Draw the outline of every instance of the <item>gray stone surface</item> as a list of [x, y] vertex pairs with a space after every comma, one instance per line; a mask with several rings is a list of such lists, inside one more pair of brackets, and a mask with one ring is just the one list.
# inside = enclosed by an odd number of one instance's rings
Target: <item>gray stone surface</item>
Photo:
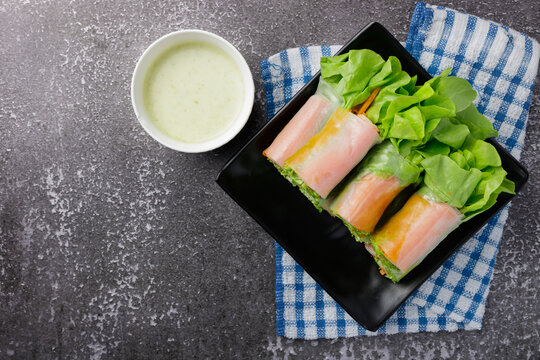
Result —
[[[259, 70], [260, 60], [282, 49], [309, 44], [342, 44], [371, 20], [383, 23], [399, 38], [405, 40], [414, 1], [347, 1], [331, 4], [291, 1], [158, 1], [2, 1], [0, 8], [0, 359], [223, 358], [367, 358], [371, 359], [410, 358], [540, 358], [539, 262], [540, 94], [537, 86], [532, 102], [528, 132], [522, 159], [531, 172], [530, 183], [513, 203], [497, 262], [482, 331], [471, 332], [406, 334], [333, 340], [293, 341], [275, 336], [274, 259], [272, 239], [213, 182], [220, 168], [265, 121], [265, 101]], [[210, 153], [189, 156], [163, 148], [146, 135], [135, 119], [129, 97], [130, 76], [139, 56], [152, 41], [171, 30], [197, 28], [216, 32], [231, 41], [245, 55], [256, 80], [256, 104], [246, 128], [230, 144]], [[444, 5], [498, 21], [540, 40], [540, 4], [537, 0], [484, 2], [443, 1]]]

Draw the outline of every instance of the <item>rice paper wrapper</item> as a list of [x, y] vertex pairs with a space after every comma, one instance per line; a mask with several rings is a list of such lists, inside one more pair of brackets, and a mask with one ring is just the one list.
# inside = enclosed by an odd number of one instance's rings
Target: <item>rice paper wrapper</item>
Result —
[[267, 149], [263, 153], [269, 160], [280, 167], [284, 166], [286, 160], [295, 153], [313, 136], [323, 129], [328, 120], [337, 107], [343, 102], [342, 98], [322, 79], [320, 79], [316, 93], [312, 95], [282, 130]]
[[463, 218], [463, 214], [453, 206], [435, 200], [429, 196], [429, 192], [422, 191], [424, 187], [411, 196], [402, 209], [398, 212], [373, 235], [373, 240], [371, 244], [375, 253], [374, 258], [389, 278], [396, 282], [400, 280], [415, 267], [451, 232], [459, 226]]

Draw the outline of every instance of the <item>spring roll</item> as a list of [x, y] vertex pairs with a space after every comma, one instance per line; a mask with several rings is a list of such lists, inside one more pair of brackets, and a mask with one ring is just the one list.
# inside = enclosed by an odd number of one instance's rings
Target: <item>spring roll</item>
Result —
[[355, 229], [367, 235], [372, 232], [387, 206], [399, 193], [403, 188], [396, 177], [386, 177], [369, 173], [350, 183], [347, 187], [338, 197], [331, 206], [331, 211], [345, 221]]
[[461, 223], [486, 210], [494, 204], [497, 197], [501, 192], [514, 193], [514, 184], [506, 179], [506, 173], [500, 166], [500, 158], [492, 145], [480, 140], [470, 141], [472, 151], [466, 151], [468, 162], [460, 150], [448, 155], [436, 155], [422, 161], [421, 165], [426, 170], [423, 185], [391, 219], [374, 233], [371, 244], [375, 253], [375, 259], [385, 274], [395, 282], [401, 279], [424, 259], [441, 241]]
[[457, 228], [464, 216], [458, 209], [447, 204], [434, 201], [419, 191], [411, 196], [402, 209], [391, 218], [373, 237], [372, 245], [376, 254], [375, 258], [381, 267], [392, 280], [398, 281], [421, 261], [452, 231]]
[[339, 107], [332, 115], [323, 129], [309, 140], [306, 144], [285, 162], [286, 168], [291, 169], [301, 180], [309, 188], [322, 198], [326, 198], [330, 192], [364, 157], [367, 153], [379, 140], [377, 127], [364, 115], [356, 115]]
[[390, 203], [404, 188], [418, 181], [421, 169], [400, 155], [390, 141], [386, 141], [371, 150], [368, 155], [360, 164], [348, 180], [343, 188], [332, 202], [330, 208], [331, 212], [342, 219], [358, 241], [364, 242], [368, 240], [366, 236], [373, 232], [379, 220]]
[[335, 109], [339, 106], [341, 99], [327, 83], [321, 79], [318, 86], [316, 93], [312, 95], [277, 136], [272, 143], [263, 153], [267, 158], [280, 167], [284, 166], [285, 160], [291, 156], [301, 148], [308, 140], [322, 129]]

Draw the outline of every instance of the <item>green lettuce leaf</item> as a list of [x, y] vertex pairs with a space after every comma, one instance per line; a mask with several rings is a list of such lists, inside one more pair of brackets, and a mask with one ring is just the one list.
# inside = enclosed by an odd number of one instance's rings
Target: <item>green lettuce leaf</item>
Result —
[[393, 80], [401, 70], [401, 65], [396, 57], [391, 57], [385, 62], [383, 58], [372, 50], [364, 49], [360, 50], [352, 50], [346, 54], [335, 57], [325, 57], [321, 58], [321, 77], [332, 86], [338, 94], [344, 98], [343, 109], [349, 109], [365, 101], [369, 96], [373, 89], [368, 86], [373, 77], [378, 76], [374, 81], [372, 85], [379, 84], [381, 86]]
[[402, 74], [409, 75], [402, 71], [401, 70], [401, 65], [398, 59], [394, 56], [390, 56], [383, 66], [381, 70], [371, 78], [368, 84], [363, 91], [358, 91], [355, 89], [348, 91], [343, 94], [345, 101], [343, 107], [347, 109], [351, 108], [359, 104], [363, 103], [376, 88], [381, 88], [387, 84], [396, 82], [397, 81], [401, 81]]
[[461, 151], [454, 151], [456, 152], [452, 152], [449, 156], [452, 160], [462, 168], [468, 170], [470, 169], [470, 165], [468, 164], [467, 160]]
[[470, 83], [466, 80], [458, 77], [446, 77], [441, 79], [435, 87], [438, 94], [451, 100], [455, 106], [455, 111], [459, 112], [465, 109], [471, 105], [475, 99], [477, 95], [476, 91], [472, 87]]
[[413, 107], [402, 112], [395, 114], [393, 121], [388, 133], [388, 137], [401, 139], [418, 140], [423, 139], [425, 132], [425, 122], [423, 114], [418, 107]]
[[497, 151], [494, 146], [482, 140], [477, 140], [469, 136], [463, 145], [463, 149], [469, 151], [471, 155], [469, 155], [469, 162], [473, 164], [470, 166], [482, 170], [488, 167], [497, 167], [501, 166], [501, 160], [499, 155]]
[[416, 80], [416, 76], [411, 78], [408, 74], [402, 71], [394, 82], [382, 87], [374, 101], [366, 113], [367, 117], [375, 124], [379, 124], [386, 113], [388, 106], [393, 100], [401, 95], [400, 90], [408, 94], [408, 89], [414, 90]]
[[468, 127], [462, 124], [455, 124], [451, 122], [449, 118], [441, 118], [436, 128], [432, 131], [432, 136], [439, 141], [452, 147], [458, 149], [462, 146], [470, 132]]
[[448, 156], [442, 155], [436, 155], [423, 160], [421, 163], [425, 170], [426, 174], [424, 178], [424, 183], [438, 198], [442, 202], [459, 209], [464, 206], [480, 181], [482, 177], [482, 172], [474, 168], [467, 170], [463, 169]]
[[355, 174], [348, 182], [353, 182], [358, 179], [369, 173], [390, 177], [394, 176], [398, 178], [402, 186], [407, 186], [416, 182], [420, 176], [421, 170], [419, 167], [400, 155], [391, 142], [387, 140], [378, 145], [373, 148], [355, 170]]
[[466, 149], [462, 149], [460, 152], [462, 153], [467, 162], [468, 167], [467, 168], [475, 167], [475, 159], [474, 155], [470, 151]]
[[420, 165], [420, 164], [425, 158], [421, 153], [416, 150], [410, 152], [406, 157], [410, 162], [416, 165]]
[[[489, 137], [494, 137], [498, 135], [490, 121], [478, 112], [477, 108], [473, 103], [477, 96], [476, 92], [467, 80], [457, 77], [449, 76], [445, 77], [441, 75], [436, 83], [432, 84], [438, 95], [449, 99], [455, 106], [456, 115], [453, 121], [465, 125], [469, 128], [470, 132], [475, 138], [483, 140]], [[447, 117], [454, 117], [454, 116], [444, 116]]]
[[347, 64], [346, 62], [349, 57], [349, 53], [331, 57], [322, 57], [320, 61], [321, 65], [321, 76], [326, 82], [330, 84], [337, 85], [341, 80], [343, 78], [342, 73], [344, 69], [341, 69]]
[[451, 151], [450, 147], [447, 145], [436, 140], [430, 140], [426, 145], [420, 148], [416, 149], [417, 152], [421, 154], [424, 158], [428, 158], [432, 157], [436, 155], [449, 155]]
[[[419, 155], [413, 151], [413, 150], [422, 146], [428, 142], [431, 138], [431, 135], [433, 131], [438, 125], [441, 119], [430, 119], [425, 122], [424, 137], [420, 140], [395, 139], [391, 139], [394, 144], [398, 149], [400, 154], [405, 157], [411, 157], [411, 160], [415, 163], [420, 163], [412, 159], [417, 159]], [[424, 158], [422, 157], [420, 161]]]
[[[392, 100], [389, 103], [379, 126], [381, 136], [383, 139], [388, 137], [397, 114], [407, 109], [413, 105], [415, 105], [432, 96], [434, 92], [430, 85], [427, 83], [417, 89], [415, 93], [411, 95], [399, 95]], [[406, 138], [398, 130], [392, 133], [394, 138]], [[422, 123], [426, 122], [425, 121], [422, 115]]]
[[500, 166], [498, 167], [492, 167], [485, 169], [482, 173], [482, 178], [475, 190], [464, 206], [461, 210], [465, 216], [464, 221], [466, 221], [478, 214], [488, 209], [495, 204], [498, 195], [502, 192], [513, 194], [515, 193], [515, 184], [506, 178], [507, 172]]
[[471, 103], [467, 108], [458, 112], [453, 120], [459, 123], [466, 125], [469, 129], [471, 134], [474, 138], [483, 140], [490, 137], [494, 137], [498, 136], [498, 132], [493, 128], [493, 126], [489, 120], [481, 114], [478, 111], [475, 105]]
[[372, 89], [380, 88], [390, 83], [393, 83], [397, 78], [401, 76], [402, 70], [400, 61], [394, 56], [390, 56], [383, 66], [381, 70], [375, 75], [370, 79], [368, 87]]
[[448, 77], [451, 72], [451, 68], [447, 68], [443, 70], [440, 75], [435, 77], [425, 82], [434, 88], [437, 88], [440, 81], [445, 78]]
[[419, 107], [426, 119], [430, 119], [446, 117], [452, 117], [456, 115], [455, 107], [454, 103], [448, 98], [435, 93], [429, 98], [422, 102], [422, 103]]

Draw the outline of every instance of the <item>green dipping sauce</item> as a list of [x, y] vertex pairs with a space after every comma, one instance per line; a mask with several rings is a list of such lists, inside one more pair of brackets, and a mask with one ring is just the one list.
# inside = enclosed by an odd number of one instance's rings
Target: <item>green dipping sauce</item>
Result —
[[225, 51], [214, 45], [202, 42], [192, 42], [174, 46], [166, 50], [156, 58], [149, 68], [144, 80], [143, 91], [144, 106], [151, 120], [160, 131], [172, 138], [189, 143], [198, 143], [207, 141], [217, 137], [228, 130], [240, 113], [244, 99], [244, 89], [242, 75], [237, 65]]

